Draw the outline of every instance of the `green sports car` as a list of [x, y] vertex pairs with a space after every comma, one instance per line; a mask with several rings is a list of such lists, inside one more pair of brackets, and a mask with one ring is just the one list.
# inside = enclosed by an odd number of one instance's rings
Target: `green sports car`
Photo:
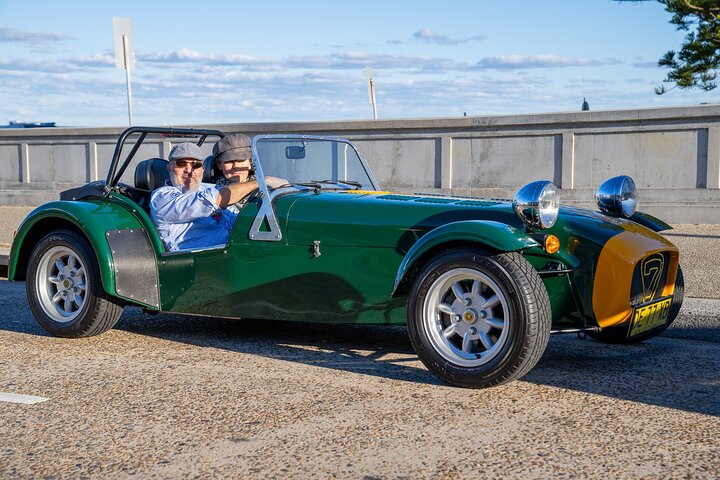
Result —
[[[169, 180], [166, 159], [134, 159], [147, 136], [162, 135], [166, 141], [193, 141], [202, 147], [207, 139], [225, 136], [218, 130], [131, 127], [120, 136], [106, 178], [62, 193], [60, 200], [43, 204], [28, 215], [14, 236], [9, 263], [9, 280], [26, 281], [27, 298], [34, 316], [47, 331], [60, 337], [87, 337], [113, 328], [125, 306], [132, 305], [155, 311], [228, 318], [273, 319], [312, 322], [407, 325], [410, 340], [422, 363], [448, 383], [465, 387], [488, 387], [519, 378], [533, 368], [544, 352], [550, 333], [583, 332], [601, 341], [632, 344], [652, 337], [665, 330], [678, 314], [684, 296], [678, 249], [657, 232], [671, 227], [656, 218], [636, 211], [636, 188], [630, 176], [613, 177], [600, 186], [597, 193], [599, 211], [560, 206], [557, 188], [549, 181], [535, 181], [521, 188], [512, 200], [471, 198], [383, 192], [353, 145], [344, 139], [297, 135], [257, 135], [253, 140], [253, 169], [260, 187], [243, 203], [227, 244], [170, 252], [160, 239], [148, 213], [149, 194]], [[129, 165], [136, 165], [133, 185], [119, 182]], [[288, 184], [269, 190], [264, 176], [287, 179]], [[208, 157], [203, 180], [214, 183], [217, 173]]]

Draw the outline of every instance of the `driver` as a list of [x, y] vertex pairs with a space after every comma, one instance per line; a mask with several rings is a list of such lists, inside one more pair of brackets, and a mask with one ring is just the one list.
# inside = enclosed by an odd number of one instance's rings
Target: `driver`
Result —
[[[167, 167], [170, 177], [168, 184], [155, 190], [151, 195], [150, 204], [151, 217], [164, 244], [171, 251], [206, 247], [226, 244], [237, 214], [226, 209], [243, 199], [259, 186], [254, 179], [243, 183], [233, 182], [219, 188], [214, 185], [202, 183], [204, 155], [199, 147], [192, 143], [186, 142], [175, 145], [171, 150]], [[268, 187], [275, 188], [287, 182], [273, 177], [267, 177]]]

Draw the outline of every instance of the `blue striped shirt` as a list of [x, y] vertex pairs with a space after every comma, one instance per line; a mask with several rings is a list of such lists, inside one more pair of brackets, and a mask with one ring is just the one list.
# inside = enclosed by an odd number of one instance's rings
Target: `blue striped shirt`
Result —
[[215, 203], [220, 191], [214, 185], [202, 183], [198, 191], [183, 193], [181, 189], [170, 184], [153, 191], [150, 201], [150, 214], [160, 236], [168, 250], [173, 251], [223, 245], [227, 243], [233, 225], [237, 217], [236, 213], [222, 209]]

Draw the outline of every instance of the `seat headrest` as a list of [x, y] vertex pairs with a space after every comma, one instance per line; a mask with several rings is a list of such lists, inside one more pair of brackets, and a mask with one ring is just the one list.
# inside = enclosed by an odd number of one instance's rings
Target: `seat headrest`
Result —
[[138, 163], [135, 170], [134, 183], [136, 188], [152, 191], [160, 187], [164, 186], [170, 177], [167, 169], [168, 161], [161, 158], [152, 158]]
[[214, 161], [214, 157], [211, 155], [204, 160], [204, 170], [202, 182], [207, 183], [215, 184], [219, 179], [223, 178], [222, 172], [218, 170]]

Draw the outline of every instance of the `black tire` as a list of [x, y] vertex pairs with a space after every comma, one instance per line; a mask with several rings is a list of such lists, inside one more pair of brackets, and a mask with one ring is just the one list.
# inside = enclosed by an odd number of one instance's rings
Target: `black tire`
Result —
[[32, 312], [39, 324], [50, 333], [59, 337], [74, 338], [87, 337], [105, 332], [114, 326], [122, 314], [123, 306], [120, 300], [108, 295], [103, 291], [98, 264], [93, 251], [85, 238], [74, 232], [66, 230], [58, 230], [47, 235], [36, 245], [31, 255], [26, 277], [26, 294]]
[[[544, 352], [548, 342], [552, 320], [549, 297], [541, 279], [532, 266], [518, 253], [489, 254], [480, 250], [461, 249], [445, 252], [424, 267], [414, 281], [407, 305], [409, 337], [416, 352], [426, 367], [448, 383], [460, 387], [483, 388], [498, 385], [521, 377], [534, 367]], [[495, 307], [479, 308], [494, 303]]]
[[647, 333], [631, 338], [627, 338], [629, 326], [611, 327], [598, 332], [588, 333], [591, 337], [603, 343], [620, 344], [635, 344], [652, 338], [664, 332], [670, 326], [677, 316], [683, 303], [684, 295], [684, 278], [681, 267], [678, 267], [676, 282], [667, 322], [664, 326]]

